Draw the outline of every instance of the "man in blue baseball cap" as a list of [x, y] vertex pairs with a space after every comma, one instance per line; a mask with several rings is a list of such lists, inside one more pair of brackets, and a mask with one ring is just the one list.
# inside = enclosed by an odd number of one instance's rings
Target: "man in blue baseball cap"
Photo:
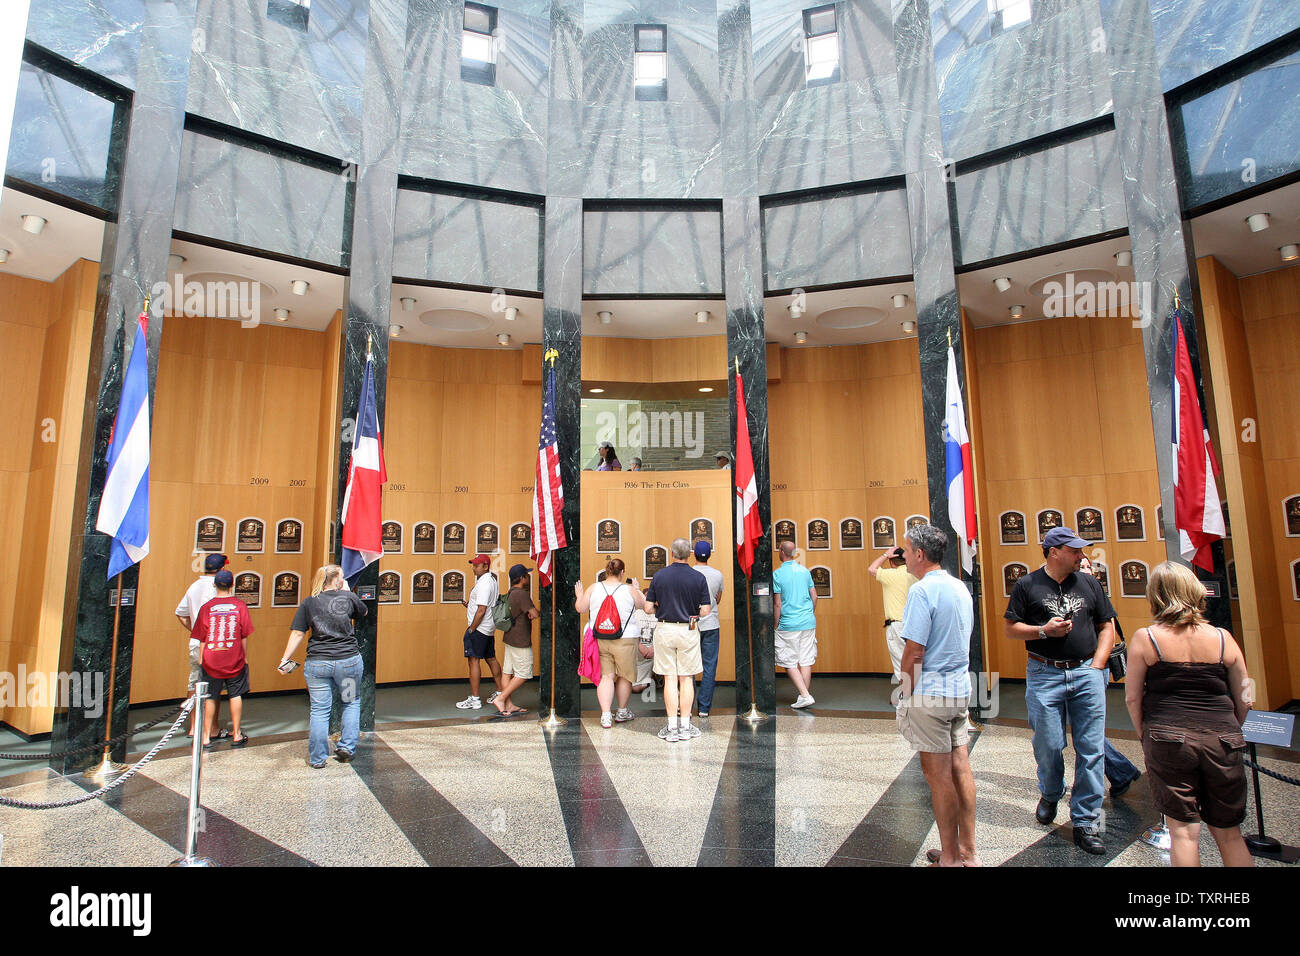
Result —
[[1039, 824], [1051, 825], [1065, 790], [1063, 750], [1067, 717], [1076, 754], [1070, 809], [1075, 845], [1091, 854], [1105, 853], [1100, 831], [1100, 816], [1104, 793], [1105, 692], [1108, 681], [1107, 661], [1115, 638], [1113, 606], [1095, 578], [1078, 572], [1087, 543], [1071, 529], [1059, 527], [1050, 530], [1041, 543], [1045, 559], [1041, 568], [1020, 578], [1014, 586], [1005, 615], [1007, 638], [1024, 642], [1029, 656], [1026, 667], [1026, 702], [1041, 795], [1035, 814]]
[[724, 577], [720, 571], [708, 565], [712, 549], [710, 542], [702, 539], [695, 542], [693, 551], [696, 561], [695, 568], [706, 580], [711, 603], [708, 614], [701, 618], [699, 622], [703, 677], [697, 697], [699, 718], [708, 718], [714, 693], [720, 641], [720, 623], [717, 605], [724, 591]]

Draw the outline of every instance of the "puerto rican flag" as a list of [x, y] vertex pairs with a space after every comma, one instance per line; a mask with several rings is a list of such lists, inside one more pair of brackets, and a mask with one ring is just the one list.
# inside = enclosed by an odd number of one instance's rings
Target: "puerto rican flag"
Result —
[[734, 474], [736, 510], [736, 539], [737, 559], [746, 577], [750, 577], [757, 543], [764, 533], [758, 511], [758, 499], [749, 429], [742, 377], [737, 364], [736, 379], [736, 450]]
[[382, 488], [387, 478], [378, 419], [373, 376], [373, 358], [368, 356], [354, 433], [348, 480], [341, 512], [342, 534], [342, 554], [341, 565], [345, 578], [350, 580], [381, 556]]
[[945, 471], [949, 520], [958, 540], [962, 571], [972, 574], [976, 535], [976, 526], [971, 445], [965, 422], [964, 404], [959, 384], [954, 350], [950, 344], [948, 352], [946, 411], [943, 427], [943, 436], [945, 451]]
[[542, 585], [549, 585], [552, 581], [552, 551], [568, 546], [562, 520], [564, 493], [560, 470], [555, 412], [555, 369], [549, 367], [544, 399], [543, 414], [539, 435], [532, 515], [532, 537], [531, 556], [536, 561]]
[[1210, 544], [1224, 537], [1226, 532], [1215, 476], [1219, 471], [1199, 400], [1194, 373], [1182, 328], [1182, 308], [1176, 308], [1173, 317], [1172, 443], [1173, 448], [1174, 522], [1179, 533], [1180, 551], [1183, 558], [1212, 574], [1214, 570]]
[[139, 316], [107, 455], [108, 468], [95, 529], [113, 537], [109, 555], [108, 580], [140, 561], [149, 553], [149, 494], [150, 424], [147, 337], [148, 317], [145, 310]]

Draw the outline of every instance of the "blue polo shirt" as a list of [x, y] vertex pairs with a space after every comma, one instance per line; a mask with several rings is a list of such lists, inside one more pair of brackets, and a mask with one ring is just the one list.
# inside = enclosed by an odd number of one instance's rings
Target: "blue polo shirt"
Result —
[[925, 647], [920, 681], [914, 693], [945, 698], [965, 698], [970, 696], [969, 661], [970, 640], [973, 628], [973, 600], [967, 587], [942, 569], [933, 569], [922, 578], [909, 590], [902, 621], [902, 637]]
[[810, 591], [814, 586], [811, 574], [804, 566], [793, 560], [784, 562], [773, 572], [773, 592], [782, 596], [781, 619], [777, 624], [777, 629], [785, 631], [810, 630], [815, 629], [816, 623]]

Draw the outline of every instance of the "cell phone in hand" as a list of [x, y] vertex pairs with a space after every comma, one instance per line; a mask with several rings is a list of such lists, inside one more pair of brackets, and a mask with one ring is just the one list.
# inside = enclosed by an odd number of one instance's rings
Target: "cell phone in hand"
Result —
[[298, 661], [291, 659], [287, 660], [277, 667], [277, 670], [281, 673], [285, 675], [291, 674], [299, 665]]

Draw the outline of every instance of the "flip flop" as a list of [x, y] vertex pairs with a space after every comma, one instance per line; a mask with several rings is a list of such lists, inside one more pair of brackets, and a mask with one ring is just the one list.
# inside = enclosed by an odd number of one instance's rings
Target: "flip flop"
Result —
[[221, 729], [213, 740], [221, 740], [230, 738], [231, 734], [229, 729]]
[[232, 739], [230, 745], [233, 748], [239, 748], [245, 746], [248, 742], [250, 738], [246, 733], [240, 738]]
[[508, 712], [507, 716], [513, 716], [519, 714], [524, 714], [528, 712], [526, 708], [517, 708]]
[[926, 851], [925, 857], [927, 861], [933, 865], [937, 865], [940, 861], [941, 857], [941, 849], [931, 848]]

